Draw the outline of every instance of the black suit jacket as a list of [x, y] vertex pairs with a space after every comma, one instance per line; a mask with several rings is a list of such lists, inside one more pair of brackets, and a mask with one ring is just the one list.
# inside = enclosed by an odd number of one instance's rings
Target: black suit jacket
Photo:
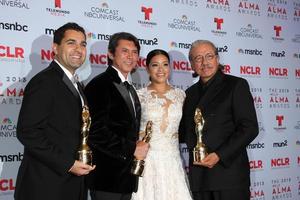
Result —
[[17, 127], [17, 137], [24, 146], [24, 156], [18, 173], [15, 194], [15, 200], [51, 200], [82, 199], [83, 191], [83, 178], [75, 176], [68, 172], [74, 163], [77, 155], [77, 149], [79, 145], [81, 121], [81, 102], [78, 94], [74, 86], [60, 67], [53, 61], [47, 68], [39, 73], [31, 79], [25, 89], [23, 101], [19, 116]]
[[140, 118], [140, 105], [136, 108], [137, 114], [135, 118], [134, 109], [129, 94], [126, 88], [119, 78], [116, 70], [109, 66], [105, 72], [97, 76], [89, 82], [85, 89], [85, 93], [88, 101], [92, 120], [92, 124], [90, 129], [89, 144], [92, 148], [94, 154], [96, 169], [89, 175], [90, 188], [96, 190], [117, 193], [130, 193], [136, 190], [137, 186], [137, 177], [129, 173], [131, 168], [138, 135]]
[[[258, 124], [252, 96], [251, 95], [247, 81], [241, 78], [235, 77], [230, 75], [226, 75], [219, 71], [213, 78], [213, 79], [204, 95], [201, 96], [200, 81], [188, 88], [186, 92], [186, 97], [183, 109], [183, 116], [180, 127], [180, 133], [190, 151], [190, 168], [189, 177], [192, 191], [207, 190], [216, 190], [245, 187], [249, 187], [250, 181], [250, 173], [248, 157], [246, 147], [258, 134]], [[193, 165], [192, 163], [193, 157], [191, 153], [196, 144], [196, 139], [194, 117], [196, 107], [200, 107], [205, 120], [205, 124], [203, 128], [203, 142], [207, 145], [209, 152], [216, 152], [221, 161], [211, 169]]]

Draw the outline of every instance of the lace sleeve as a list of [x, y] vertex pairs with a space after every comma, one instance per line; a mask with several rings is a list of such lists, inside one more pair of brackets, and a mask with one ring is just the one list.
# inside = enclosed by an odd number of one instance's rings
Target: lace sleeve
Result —
[[175, 88], [175, 92], [177, 97], [177, 100], [182, 103], [183, 103], [184, 99], [185, 99], [186, 95], [184, 91], [178, 88]]
[[137, 94], [141, 103], [142, 104], [146, 102], [146, 88], [140, 88], [142, 89], [137, 90]]

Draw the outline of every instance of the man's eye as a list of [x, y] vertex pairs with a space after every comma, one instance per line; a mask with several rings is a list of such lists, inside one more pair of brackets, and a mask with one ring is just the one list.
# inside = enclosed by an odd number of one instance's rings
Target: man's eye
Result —
[[201, 56], [197, 56], [197, 58], [196, 56], [194, 60], [197, 62], [201, 62], [203, 59], [203, 57]]

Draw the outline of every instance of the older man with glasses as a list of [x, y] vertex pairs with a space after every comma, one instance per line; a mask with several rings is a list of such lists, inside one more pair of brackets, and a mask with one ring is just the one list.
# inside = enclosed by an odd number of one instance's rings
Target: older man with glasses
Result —
[[[193, 42], [189, 54], [189, 58], [192, 68], [197, 76], [199, 74], [199, 81], [186, 90], [186, 97], [183, 109], [183, 115], [180, 127], [180, 137], [182, 141], [186, 143], [190, 152], [190, 167], [189, 176], [190, 186], [195, 200], [250, 200], [250, 173], [248, 157], [246, 147], [258, 135], [258, 126], [256, 114], [253, 101], [248, 84], [246, 80], [235, 76], [227, 75], [222, 72], [222, 66], [219, 62], [219, 57], [218, 52], [215, 46], [212, 42], [205, 40], [198, 40]], [[203, 117], [205, 122], [201, 131], [202, 135], [202, 141], [205, 145], [207, 151], [206, 155], [203, 159], [195, 161], [193, 158], [193, 150], [197, 143], [197, 134], [195, 130], [195, 124], [194, 120], [196, 108], [199, 108]]]

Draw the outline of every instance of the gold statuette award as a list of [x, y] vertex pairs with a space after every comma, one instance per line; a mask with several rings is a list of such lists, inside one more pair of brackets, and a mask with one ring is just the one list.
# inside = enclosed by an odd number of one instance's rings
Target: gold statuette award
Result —
[[197, 136], [197, 143], [193, 150], [193, 158], [194, 163], [199, 163], [208, 155], [206, 145], [203, 143], [202, 138], [203, 135], [202, 132], [204, 125], [205, 121], [199, 108], [196, 108], [194, 117], [195, 127], [195, 132]]
[[[131, 173], [138, 176], [142, 177], [143, 175], [145, 161], [144, 160], [140, 160], [134, 159], [132, 168], [131, 169]], [[152, 131], [152, 123], [153, 125], [152, 121], [148, 121], [146, 125], [145, 131], [145, 135], [142, 140], [143, 142], [148, 143], [149, 143], [150, 139], [151, 139]]]
[[82, 123], [81, 132], [82, 138], [80, 147], [78, 151], [79, 159], [79, 161], [92, 166], [92, 152], [90, 148], [87, 144], [88, 136], [91, 123], [91, 119], [88, 106], [86, 105], [84, 105], [82, 111]]

